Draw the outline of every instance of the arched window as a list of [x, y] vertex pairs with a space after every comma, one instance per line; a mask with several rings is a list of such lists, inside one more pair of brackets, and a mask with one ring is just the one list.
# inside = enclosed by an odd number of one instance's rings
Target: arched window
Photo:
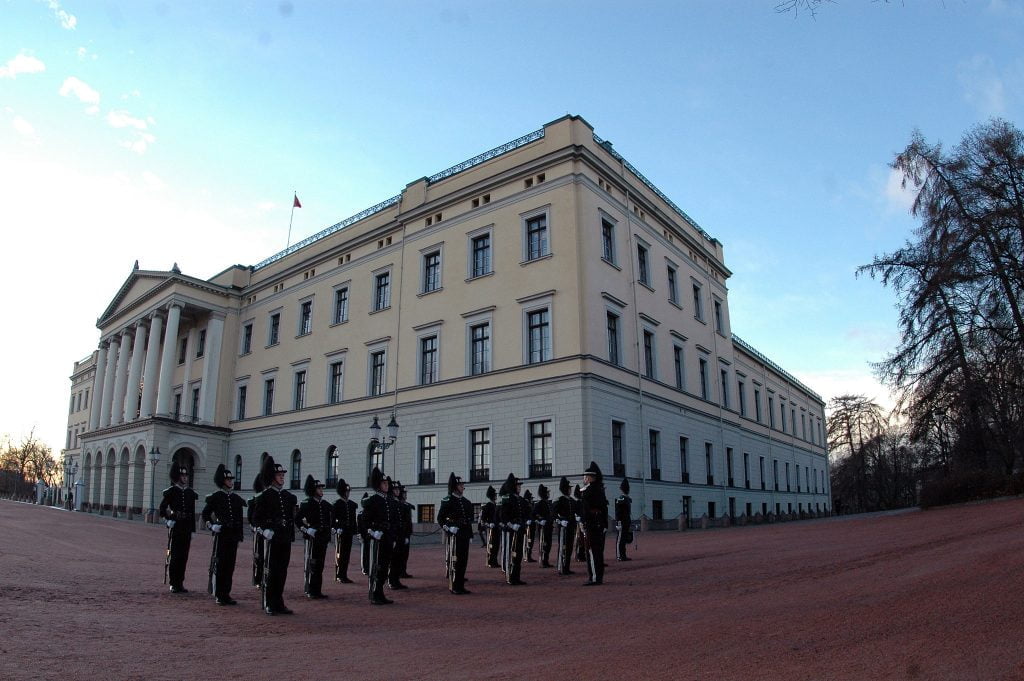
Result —
[[235, 459], [234, 474], [235, 477], [233, 489], [239, 491], [242, 487], [242, 458], [240, 455], [236, 455]]
[[294, 490], [301, 489], [302, 485], [301, 476], [301, 452], [297, 449], [292, 451], [291, 462], [291, 483], [290, 488]]
[[338, 454], [337, 449], [333, 444], [327, 449], [326, 462], [326, 479], [325, 484], [328, 488], [332, 488], [336, 487], [338, 480]]

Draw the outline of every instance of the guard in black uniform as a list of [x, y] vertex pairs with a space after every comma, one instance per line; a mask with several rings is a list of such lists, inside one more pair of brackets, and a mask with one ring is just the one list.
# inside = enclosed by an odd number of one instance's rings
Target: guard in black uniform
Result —
[[238, 495], [233, 492], [234, 476], [220, 463], [214, 475], [214, 483], [220, 489], [206, 497], [201, 516], [207, 528], [212, 532], [214, 537], [210, 570], [209, 592], [213, 594], [218, 605], [235, 605], [236, 601], [230, 597], [236, 560], [238, 545], [243, 539], [244, 531], [244, 518], [246, 502]]
[[344, 479], [339, 479], [337, 486], [338, 499], [333, 506], [333, 531], [335, 536], [336, 552], [336, 563], [335, 580], [340, 583], [349, 584], [354, 582], [347, 575], [354, 536], [356, 532], [358, 505], [349, 499], [351, 488]]
[[496, 503], [497, 493], [493, 486], [488, 486], [486, 496], [489, 501], [482, 506], [480, 519], [485, 531], [486, 541], [486, 566], [492, 568], [501, 567], [498, 562], [498, 557], [501, 541], [500, 537], [499, 520]]
[[525, 503], [524, 507], [530, 510], [525, 522], [526, 526], [525, 542], [526, 552], [526, 561], [530, 563], [537, 562], [533, 555], [533, 550], [536, 537], [536, 528], [533, 524], [533, 509], [534, 505], [532, 493], [528, 490], [521, 496]]
[[521, 579], [521, 571], [526, 531], [526, 501], [518, 494], [523, 484], [511, 472], [499, 491], [500, 497], [499, 513], [504, 527], [504, 560], [507, 583], [511, 585], [523, 585], [527, 584]]
[[552, 542], [553, 526], [553, 510], [548, 488], [541, 483], [538, 487], [538, 500], [533, 507], [532, 517], [535, 536], [539, 539], [539, 552], [542, 568], [550, 568], [550, 554]]
[[473, 506], [463, 495], [465, 487], [463, 481], [452, 472], [448, 481], [448, 496], [444, 497], [441, 503], [437, 518], [442, 530], [446, 535], [448, 579], [450, 593], [462, 595], [471, 593], [465, 588], [465, 577], [473, 528]]
[[256, 501], [260, 493], [264, 487], [262, 481], [262, 474], [257, 474], [253, 484], [253, 496], [248, 500], [247, 517], [250, 527], [253, 539], [252, 574], [252, 585], [261, 588], [262, 584], [262, 574], [264, 558], [264, 540], [254, 522], [254, 514], [256, 506]]
[[624, 478], [620, 485], [621, 495], [617, 497], [614, 503], [616, 526], [618, 533], [616, 545], [616, 560], [621, 561], [633, 560], [626, 555], [626, 547], [632, 540], [631, 499], [629, 495], [630, 488], [628, 480]]
[[389, 481], [383, 475], [379, 469], [375, 467], [371, 474], [371, 486], [375, 492], [365, 500], [363, 516], [369, 539], [369, 592], [370, 602], [375, 605], [389, 604], [394, 602], [384, 596], [384, 585], [388, 578], [393, 551], [397, 536], [395, 530], [401, 526], [400, 509], [389, 493]]
[[588, 581], [583, 585], [599, 585], [603, 583], [605, 533], [608, 526], [608, 501], [605, 494], [602, 474], [596, 462], [592, 461], [584, 473], [584, 487], [581, 492], [580, 511], [582, 533], [587, 553]]
[[292, 544], [295, 538], [295, 527], [294, 522], [297, 498], [284, 488], [285, 469], [268, 456], [262, 470], [264, 489], [257, 499], [254, 520], [265, 541], [265, 558], [263, 576], [263, 609], [268, 615], [293, 614], [283, 602], [283, 591], [286, 582]]
[[166, 568], [170, 591], [174, 593], [188, 593], [183, 584], [190, 548], [191, 538], [195, 531], [195, 502], [198, 498], [197, 493], [188, 485], [189, 478], [187, 469], [173, 462], [170, 471], [172, 486], [164, 490], [159, 508], [160, 515], [165, 519], [168, 530], [168, 550]]
[[322, 591], [323, 572], [327, 548], [330, 542], [332, 526], [332, 506], [323, 499], [325, 485], [320, 481], [314, 479], [312, 475], [308, 475], [303, 488], [307, 497], [300, 505], [295, 518], [295, 524], [304, 535], [304, 593], [308, 599], [326, 599], [327, 597]]
[[562, 476], [559, 486], [560, 496], [553, 504], [555, 523], [558, 527], [559, 547], [556, 567], [559, 575], [566, 575], [575, 574], [570, 569], [577, 526], [574, 500], [571, 496], [570, 483], [568, 479]]
[[369, 576], [369, 548], [370, 538], [367, 531], [365, 520], [365, 506], [370, 493], [364, 492], [359, 505], [357, 513], [357, 532], [360, 538], [360, 562], [362, 574]]
[[398, 522], [392, 526], [394, 538], [394, 546], [388, 572], [388, 587], [393, 590], [403, 590], [409, 588], [401, 583], [402, 565], [411, 532], [411, 515], [407, 520], [401, 500], [401, 483], [387, 478], [389, 489], [388, 501], [398, 510]]

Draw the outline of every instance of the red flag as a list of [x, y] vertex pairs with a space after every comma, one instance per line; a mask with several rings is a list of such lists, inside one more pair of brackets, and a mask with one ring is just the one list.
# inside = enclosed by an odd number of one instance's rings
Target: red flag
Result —
[[293, 208], [301, 208], [302, 206], [297, 196], [297, 194], [294, 194]]

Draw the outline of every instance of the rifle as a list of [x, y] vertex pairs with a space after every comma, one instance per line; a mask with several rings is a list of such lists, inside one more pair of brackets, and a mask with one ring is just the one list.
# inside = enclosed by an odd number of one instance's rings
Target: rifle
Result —
[[377, 567], [379, 559], [379, 541], [372, 537], [368, 538], [370, 542], [368, 556], [369, 592], [369, 596], [371, 600], [374, 598], [378, 579], [377, 571]]
[[170, 558], [171, 558], [172, 528], [168, 527], [167, 538], [167, 544], [165, 558], [163, 578], [163, 583], [166, 585], [168, 581], [168, 577]]
[[261, 587], [262, 603], [264, 611], [268, 606], [268, 598], [267, 594], [270, 574], [270, 564], [271, 542], [264, 538], [263, 545], [263, 565], [261, 573]]
[[208, 594], [215, 594], [216, 590], [216, 575], [218, 567], [218, 550], [220, 535], [220, 533], [214, 533], [213, 545], [209, 568], [208, 589]]
[[262, 587], [262, 559], [264, 548], [262, 535], [257, 528], [253, 528], [253, 540], [252, 585], [258, 588]]
[[309, 595], [312, 569], [312, 540], [307, 537], [304, 540], [304, 593]]

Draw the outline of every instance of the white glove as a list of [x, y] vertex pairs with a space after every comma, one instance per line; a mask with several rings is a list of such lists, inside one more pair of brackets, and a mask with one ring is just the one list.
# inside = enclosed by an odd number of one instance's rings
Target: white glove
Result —
[[531, 520], [527, 520], [526, 523], [527, 526], [531, 525], [533, 521]]
[[615, 526], [616, 530], [621, 530], [622, 528], [622, 524], [617, 522]]
[[176, 523], [176, 521], [171, 519], [166, 520], [166, 525], [169, 529], [174, 527]]
[[262, 536], [268, 541], [272, 539], [274, 535], [274, 531], [268, 528], [261, 531]]
[[310, 538], [314, 537], [316, 533], [316, 528], [306, 528], [304, 531]]
[[408, 545], [410, 540], [408, 539], [410, 538], [406, 538], [404, 541], [405, 545]]
[[212, 533], [216, 534], [220, 532], [222, 528], [222, 524], [213, 524], [209, 526]]
[[537, 522], [540, 524], [538, 525], [545, 526], [546, 524], [546, 520], [541, 520]]
[[458, 531], [459, 528], [456, 526], [450, 526], [446, 529], [453, 535], [456, 535]]
[[568, 520], [563, 519], [558, 521], [559, 523], [563, 528], [567, 527], [568, 523]]
[[496, 526], [495, 525], [494, 523], [488, 523], [487, 526], [492, 529]]
[[374, 538], [376, 540], [381, 540], [383, 535], [382, 531], [377, 530], [379, 531], [371, 531], [369, 532], [370, 536]]
[[336, 528], [335, 530], [335, 534], [340, 535], [344, 533], [344, 529], [342, 528]]
[[511, 524], [510, 527], [512, 530], [517, 532], [520, 529], [521, 525], [519, 524]]

